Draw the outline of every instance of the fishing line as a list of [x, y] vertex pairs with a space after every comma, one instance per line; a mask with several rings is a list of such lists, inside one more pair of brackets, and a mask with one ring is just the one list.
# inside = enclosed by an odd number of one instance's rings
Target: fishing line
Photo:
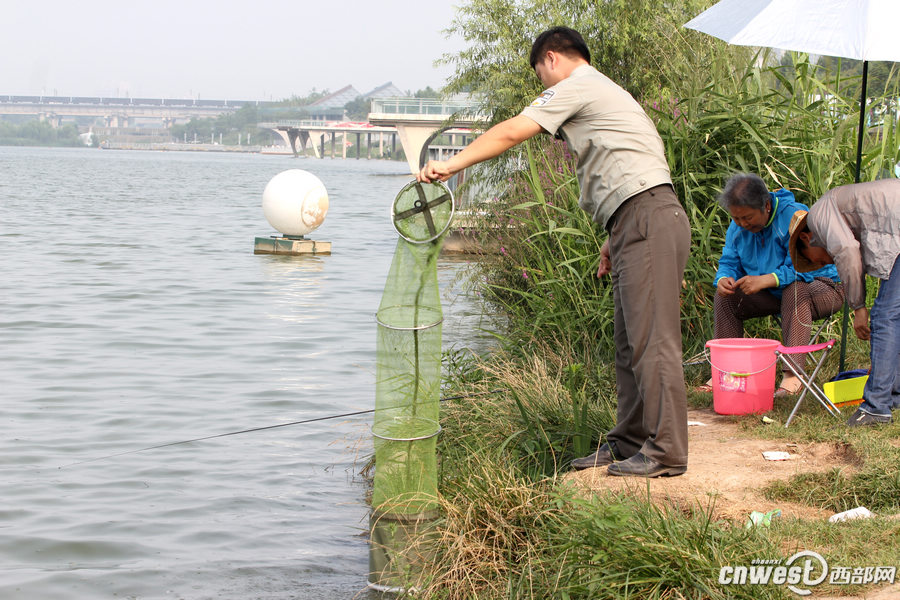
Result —
[[[80, 461], [58, 467], [58, 469], [122, 456], [157, 449], [218, 438], [291, 426], [374, 413], [378, 410], [385, 409], [370, 409], [296, 421], [235, 431], [156, 445]], [[465, 394], [440, 398], [440, 402], [473, 397], [498, 393], [505, 391], [503, 388], [471, 394]], [[393, 410], [401, 407], [389, 407]]]

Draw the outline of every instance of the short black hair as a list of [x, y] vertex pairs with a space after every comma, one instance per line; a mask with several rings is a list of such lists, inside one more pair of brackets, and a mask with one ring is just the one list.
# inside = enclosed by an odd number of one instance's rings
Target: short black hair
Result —
[[729, 178], [718, 200], [721, 206], [727, 210], [734, 206], [743, 206], [758, 210], [765, 210], [766, 202], [770, 201], [769, 191], [764, 181], [758, 175], [747, 173], [737, 173]]
[[552, 51], [567, 55], [579, 55], [590, 64], [590, 52], [581, 34], [575, 30], [567, 27], [557, 26], [543, 32], [534, 40], [530, 56], [530, 65], [533, 70], [537, 63], [547, 51]]

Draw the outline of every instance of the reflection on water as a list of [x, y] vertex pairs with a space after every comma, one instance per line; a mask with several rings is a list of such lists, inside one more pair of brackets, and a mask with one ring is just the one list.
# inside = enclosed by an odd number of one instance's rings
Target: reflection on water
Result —
[[271, 302], [270, 318], [293, 322], [299, 324], [317, 319], [328, 318], [324, 305], [325, 301], [322, 295], [322, 279], [328, 257], [310, 256], [266, 256], [263, 265], [263, 271], [267, 280], [274, 283], [274, 287], [267, 292]]
[[[365, 587], [368, 566], [366, 490], [353, 461], [371, 452], [367, 418], [333, 420], [135, 452], [139, 448], [250, 428], [373, 408], [375, 315], [397, 237], [387, 217], [389, 203], [408, 178], [403, 164], [347, 160], [298, 161], [278, 156], [121, 152], [80, 149], [0, 149], [0, 379], [0, 418], [7, 435], [0, 438], [0, 471], [5, 485], [0, 520], [0, 598], [80, 600], [87, 598], [350, 598]], [[331, 256], [286, 257], [252, 254], [254, 237], [272, 234], [261, 211], [261, 193], [269, 179], [280, 171], [299, 167], [311, 170], [326, 184], [332, 202], [327, 220], [314, 236], [334, 243]], [[451, 290], [459, 265], [442, 262], [439, 275], [445, 295], [444, 347], [479, 345], [485, 324], [475, 303]]]

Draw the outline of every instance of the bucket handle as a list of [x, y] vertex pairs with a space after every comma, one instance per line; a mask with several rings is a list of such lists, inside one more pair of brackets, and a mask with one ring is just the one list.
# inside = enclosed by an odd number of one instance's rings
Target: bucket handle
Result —
[[747, 377], [761, 373], [766, 371], [778, 363], [778, 357], [776, 357], [773, 362], [762, 369], [758, 371], [750, 372], [734, 372], [722, 369], [713, 364], [709, 351], [704, 349], [704, 355], [707, 361], [712, 367], [720, 372], [736, 377]]

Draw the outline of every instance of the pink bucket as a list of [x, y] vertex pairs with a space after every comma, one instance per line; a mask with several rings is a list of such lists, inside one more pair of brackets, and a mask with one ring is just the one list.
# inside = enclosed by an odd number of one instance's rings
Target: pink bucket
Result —
[[775, 350], [781, 343], [775, 340], [750, 338], [725, 338], [707, 341], [706, 345], [710, 350], [710, 362], [712, 370], [713, 404], [716, 413], [734, 415], [758, 413], [772, 410], [774, 401], [776, 361]]

